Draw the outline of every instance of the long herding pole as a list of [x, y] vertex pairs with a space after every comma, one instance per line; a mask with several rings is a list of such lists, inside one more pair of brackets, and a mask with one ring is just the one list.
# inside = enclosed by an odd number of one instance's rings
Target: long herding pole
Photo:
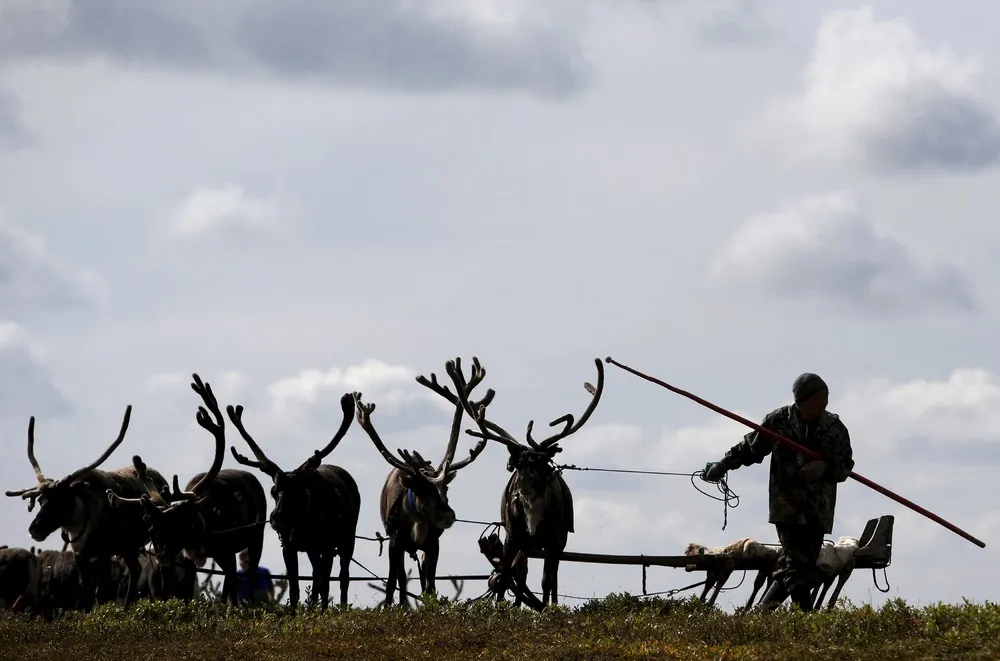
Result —
[[[605, 361], [635, 375], [694, 401], [718, 413], [743, 424], [813, 459], [824, 459], [818, 453], [797, 443], [786, 437], [709, 402], [695, 395], [618, 362], [609, 356]], [[934, 521], [980, 547], [985, 548], [985, 543], [935, 514], [851, 470], [848, 476]]]

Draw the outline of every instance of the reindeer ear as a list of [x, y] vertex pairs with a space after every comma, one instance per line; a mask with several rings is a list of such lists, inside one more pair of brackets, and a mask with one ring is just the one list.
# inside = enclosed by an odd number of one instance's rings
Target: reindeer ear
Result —
[[451, 483], [457, 475], [457, 471], [448, 471], [445, 478], [445, 484], [447, 485]]

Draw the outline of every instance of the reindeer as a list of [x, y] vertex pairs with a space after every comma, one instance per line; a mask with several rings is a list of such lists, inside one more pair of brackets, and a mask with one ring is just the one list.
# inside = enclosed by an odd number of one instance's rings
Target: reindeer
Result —
[[436, 469], [416, 451], [397, 450], [400, 459], [388, 451], [370, 420], [375, 404], [363, 404], [361, 392], [352, 393], [357, 405], [357, 420], [375, 446], [392, 468], [385, 480], [380, 497], [380, 513], [389, 542], [389, 569], [383, 606], [391, 606], [395, 588], [399, 587], [399, 605], [409, 606], [405, 588], [404, 552], [415, 558], [418, 550], [423, 554], [418, 566], [422, 594], [436, 594], [435, 582], [441, 535], [455, 523], [456, 515], [448, 501], [448, 486], [461, 469], [471, 464], [483, 451], [487, 443], [484, 439], [471, 449], [468, 457], [455, 463], [454, 458], [461, 429], [462, 416], [468, 411], [484, 410], [494, 396], [492, 389], [474, 406], [468, 398], [473, 389], [485, 378], [485, 371], [475, 357], [471, 380], [466, 382], [458, 359], [447, 362], [447, 370], [456, 388], [456, 395], [438, 384], [435, 375], [429, 380], [417, 376], [418, 382], [445, 396], [455, 407], [452, 428], [443, 459]]
[[[577, 422], [571, 413], [550, 422], [550, 428], [563, 424], [563, 429], [550, 437], [537, 442], [532, 438], [533, 420], [528, 422], [526, 434], [527, 445], [523, 444], [494, 422], [484, 420], [479, 431], [465, 430], [470, 435], [502, 443], [510, 450], [507, 470], [512, 473], [501, 498], [501, 521], [505, 529], [504, 552], [501, 567], [512, 571], [516, 585], [514, 606], [520, 606], [527, 577], [527, 554], [531, 552], [544, 553], [542, 580], [542, 607], [549, 603], [558, 604], [557, 586], [559, 561], [568, 540], [568, 534], [574, 532], [574, 512], [571, 490], [553, 463], [553, 456], [563, 450], [556, 444], [579, 430], [594, 412], [602, 394], [604, 383], [604, 369], [601, 359], [596, 359], [598, 380], [596, 388], [588, 382], [583, 385], [592, 396], [590, 404]], [[497, 600], [503, 600], [506, 589], [498, 589]]]
[[273, 479], [271, 494], [275, 502], [269, 522], [280, 539], [285, 567], [290, 583], [289, 605], [294, 609], [299, 604], [298, 553], [306, 553], [313, 568], [312, 599], [319, 595], [322, 610], [326, 610], [329, 599], [330, 576], [334, 558], [340, 554], [340, 605], [347, 605], [350, 582], [349, 572], [355, 546], [361, 499], [357, 483], [346, 470], [338, 466], [319, 463], [336, 448], [349, 429], [354, 417], [355, 401], [350, 393], [341, 398], [343, 421], [332, 439], [295, 469], [287, 472], [270, 460], [244, 427], [242, 420], [243, 406], [227, 406], [228, 416], [258, 460], [253, 461], [238, 453], [234, 447], [230, 446], [233, 456], [240, 464], [258, 469]]
[[[166, 480], [156, 471], [149, 468], [145, 483], [131, 466], [109, 471], [97, 469], [124, 440], [130, 421], [131, 409], [128, 405], [118, 436], [97, 460], [59, 480], [48, 479], [42, 472], [34, 455], [34, 416], [30, 418], [28, 428], [28, 458], [38, 481], [37, 486], [5, 493], [10, 497], [20, 497], [29, 501], [28, 510], [33, 510], [36, 501], [42, 506], [27, 529], [33, 540], [41, 542], [57, 529], [61, 528], [75, 555], [79, 567], [82, 590], [82, 607], [88, 611], [96, 602], [101, 602], [96, 593], [99, 579], [110, 571], [111, 556], [120, 555], [130, 567], [132, 577], [139, 574], [138, 552], [149, 540], [147, 528], [143, 522], [141, 512], [116, 512], [106, 505], [105, 492], [111, 492], [123, 498], [139, 498], [148, 494], [148, 487], [166, 486]], [[135, 598], [137, 583], [133, 581], [129, 585], [125, 606]]]
[[[143, 549], [140, 554], [141, 569], [138, 579], [139, 584], [137, 596], [141, 599], [146, 598], [158, 600], [177, 598], [187, 601], [194, 599], [198, 591], [198, 581], [195, 562], [180, 553], [169, 560], [161, 561], [152, 550]], [[122, 576], [117, 583], [112, 584], [111, 589], [116, 589], [120, 593], [128, 587], [125, 563], [120, 563], [119, 568]]]
[[24, 610], [35, 610], [39, 605], [38, 591], [39, 585], [39, 568], [37, 556], [27, 549], [2, 546], [0, 550], [0, 610], [10, 609], [15, 612], [20, 612]]
[[[257, 478], [249, 472], [237, 469], [221, 469], [226, 444], [223, 418], [211, 386], [194, 373], [191, 388], [201, 396], [205, 406], [199, 406], [196, 418], [199, 425], [212, 434], [215, 440], [214, 460], [208, 472], [195, 474], [182, 492], [179, 486], [178, 475], [173, 475], [173, 490], [150, 488], [149, 494], [134, 498], [125, 498], [108, 491], [108, 499], [118, 507], [134, 507], [139, 504], [146, 513], [148, 529], [158, 560], [168, 562], [180, 552], [200, 566], [204, 565], [206, 558], [213, 558], [224, 572], [223, 599], [235, 604], [238, 598], [240, 580], [236, 572], [236, 554], [248, 548], [251, 563], [250, 580], [254, 582], [263, 546], [264, 528], [267, 516], [266, 494]], [[137, 472], [141, 466], [141, 459], [135, 456]]]

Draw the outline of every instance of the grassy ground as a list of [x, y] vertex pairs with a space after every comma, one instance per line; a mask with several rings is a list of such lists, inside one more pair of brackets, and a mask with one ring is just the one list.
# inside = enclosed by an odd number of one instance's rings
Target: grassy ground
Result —
[[831, 612], [804, 613], [786, 608], [770, 614], [729, 615], [688, 600], [674, 601], [615, 595], [571, 610], [561, 606], [540, 614], [486, 601], [428, 605], [412, 611], [336, 610], [323, 614], [313, 611], [290, 616], [280, 606], [267, 610], [236, 609], [209, 602], [142, 603], [126, 612], [119, 607], [104, 607], [90, 614], [70, 614], [50, 623], [7, 614], [0, 619], [0, 659], [34, 660], [147, 659], [178, 661], [186, 659], [364, 659], [379, 660], [436, 659], [680, 659], [871, 659], [1000, 659], [1000, 605], [967, 603], [914, 608], [896, 600], [877, 610], [849, 605]]

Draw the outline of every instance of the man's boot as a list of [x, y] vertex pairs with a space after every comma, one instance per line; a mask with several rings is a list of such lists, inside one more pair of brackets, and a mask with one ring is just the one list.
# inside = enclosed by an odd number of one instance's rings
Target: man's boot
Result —
[[797, 604], [803, 612], [808, 612], [813, 610], [813, 592], [811, 588], [799, 587], [791, 591], [791, 596], [793, 603]]
[[773, 610], [780, 606], [787, 597], [789, 593], [786, 587], [782, 581], [775, 580], [762, 598], [757, 607], [761, 610], [768, 611]]

